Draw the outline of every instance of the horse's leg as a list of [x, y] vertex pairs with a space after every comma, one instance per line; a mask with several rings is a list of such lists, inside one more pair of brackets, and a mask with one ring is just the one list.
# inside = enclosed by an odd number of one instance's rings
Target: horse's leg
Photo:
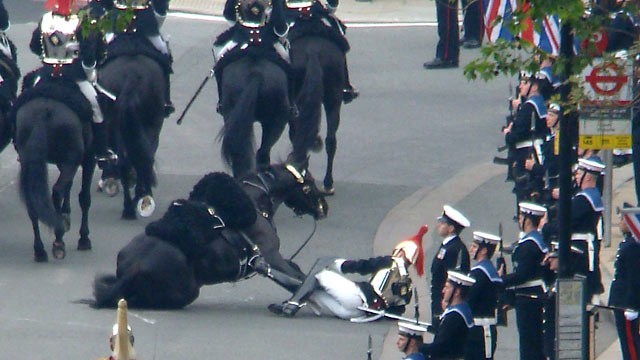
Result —
[[120, 180], [122, 184], [123, 192], [123, 196], [124, 200], [123, 205], [122, 219], [129, 220], [134, 220], [137, 218], [134, 207], [133, 202], [130, 191], [131, 179], [128, 175], [131, 168], [130, 167], [127, 159], [122, 158], [122, 164], [119, 168], [120, 172]]
[[37, 262], [48, 262], [48, 257], [47, 253], [44, 249], [44, 246], [42, 241], [40, 232], [38, 219], [35, 213], [29, 212], [29, 216], [31, 220], [34, 237], [34, 241], [33, 245], [34, 251], [34, 260]]
[[340, 121], [340, 113], [341, 105], [339, 101], [335, 101], [326, 101], [324, 105], [327, 121], [327, 125], [325, 143], [325, 147], [327, 155], [327, 165], [326, 172], [323, 183], [325, 193], [331, 195], [335, 193], [333, 174], [333, 167], [334, 159], [337, 148], [337, 132]]
[[90, 232], [88, 223], [89, 221], [89, 211], [91, 204], [91, 184], [95, 168], [95, 161], [92, 156], [85, 156], [82, 166], [82, 178], [81, 189], [78, 198], [82, 214], [81, 224], [79, 232], [80, 237], [78, 241], [77, 250], [89, 250], [92, 248], [91, 241], [89, 237]]
[[63, 164], [58, 166], [60, 174], [52, 189], [52, 199], [56, 210], [61, 216], [65, 225], [60, 229], [55, 229], [55, 239], [52, 248], [52, 255], [57, 259], [63, 259], [66, 255], [65, 246], [63, 238], [65, 232], [69, 230], [70, 224], [70, 195], [72, 183], [78, 168], [77, 164]]
[[263, 170], [269, 167], [270, 163], [270, 153], [272, 148], [279, 139], [283, 132], [285, 127], [289, 122], [290, 115], [289, 114], [289, 106], [287, 101], [282, 105], [286, 112], [269, 121], [262, 122], [262, 132], [260, 148], [258, 150], [256, 154], [256, 163], [258, 170]]

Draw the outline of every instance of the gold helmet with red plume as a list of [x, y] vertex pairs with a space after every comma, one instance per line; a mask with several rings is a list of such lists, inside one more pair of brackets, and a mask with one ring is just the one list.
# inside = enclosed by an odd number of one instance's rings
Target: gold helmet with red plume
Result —
[[422, 245], [422, 239], [429, 229], [427, 225], [422, 225], [416, 234], [411, 237], [401, 241], [395, 247], [392, 253], [392, 256], [396, 256], [400, 251], [404, 251], [404, 256], [406, 260], [415, 266], [417, 274], [421, 277], [424, 273], [424, 253]]
[[64, 16], [68, 16], [74, 13], [77, 13], [79, 6], [79, 0], [47, 0], [45, 4], [45, 8], [55, 14]]

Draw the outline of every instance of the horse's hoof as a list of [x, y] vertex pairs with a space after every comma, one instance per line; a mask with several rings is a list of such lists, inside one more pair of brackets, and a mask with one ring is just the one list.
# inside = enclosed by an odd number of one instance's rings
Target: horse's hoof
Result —
[[46, 252], [42, 250], [40, 251], [36, 251], [34, 254], [34, 261], [39, 263], [48, 262], [48, 256]]
[[100, 180], [98, 184], [98, 190], [99, 192], [103, 192], [109, 196], [110, 197], [114, 197], [119, 194], [120, 190], [120, 185], [118, 180], [114, 178], [110, 177], [111, 178], [101, 179]]
[[68, 232], [70, 228], [71, 221], [70, 216], [71, 215], [67, 213], [63, 213], [61, 216], [64, 232]]
[[91, 250], [92, 248], [91, 240], [87, 238], [85, 239], [79, 239], [77, 247], [78, 252], [79, 251], [84, 251]]
[[322, 194], [326, 196], [331, 196], [335, 194], [335, 188], [333, 187], [323, 187], [319, 189]]
[[151, 216], [155, 210], [156, 204], [152, 196], [148, 195], [145, 196], [138, 200], [136, 208], [136, 211], [138, 215], [145, 218]]
[[60, 241], [54, 241], [53, 245], [52, 246], [52, 254], [54, 258], [59, 260], [64, 259], [66, 255], [65, 246], [64, 242]]

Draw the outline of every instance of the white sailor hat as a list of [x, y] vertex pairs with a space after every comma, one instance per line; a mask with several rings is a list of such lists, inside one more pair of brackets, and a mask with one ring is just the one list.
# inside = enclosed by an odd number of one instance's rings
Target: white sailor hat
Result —
[[606, 166], [603, 164], [599, 157], [595, 156], [592, 156], [587, 159], [578, 159], [578, 168], [586, 171], [595, 173], [600, 174], [604, 171]]
[[452, 225], [456, 225], [465, 228], [471, 225], [470, 221], [461, 213], [459, 211], [448, 205], [444, 205], [442, 215], [436, 219], [444, 221]]
[[539, 216], [544, 216], [547, 211], [545, 207], [532, 203], [525, 202], [521, 202], [518, 204], [520, 212], [526, 215]]
[[406, 322], [398, 322], [398, 334], [404, 336], [409, 337], [413, 337], [422, 336], [426, 333], [427, 329], [424, 327], [417, 324]]
[[473, 241], [479, 244], [483, 244], [496, 245], [500, 242], [501, 238], [498, 236], [491, 234], [483, 232], [478, 231], [474, 231], [473, 234]]
[[457, 285], [461, 286], [468, 287], [472, 286], [475, 282], [475, 279], [472, 278], [462, 273], [456, 271], [450, 270], [447, 271], [448, 276], [447, 281], [449, 281]]
[[552, 112], [557, 114], [560, 113], [561, 109], [560, 105], [556, 103], [550, 103], [548, 107], [548, 112]]

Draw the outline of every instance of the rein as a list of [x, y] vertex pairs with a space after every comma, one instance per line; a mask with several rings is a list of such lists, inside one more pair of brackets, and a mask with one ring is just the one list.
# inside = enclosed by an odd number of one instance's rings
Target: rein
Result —
[[317, 227], [317, 220], [314, 219], [314, 226], [312, 231], [309, 235], [308, 237], [303, 243], [294, 253], [289, 259], [291, 262], [299, 253], [309, 242], [312, 238], [316, 231]]
[[257, 202], [256, 202], [258, 210], [262, 216], [268, 219], [272, 216], [273, 212], [274, 204], [273, 199], [271, 196], [271, 189], [269, 185], [261, 173], [256, 173], [256, 175], [261, 184], [257, 184], [247, 180], [243, 180], [242, 183], [247, 185], [258, 189], [264, 193], [269, 201], [268, 208], [262, 210]]

